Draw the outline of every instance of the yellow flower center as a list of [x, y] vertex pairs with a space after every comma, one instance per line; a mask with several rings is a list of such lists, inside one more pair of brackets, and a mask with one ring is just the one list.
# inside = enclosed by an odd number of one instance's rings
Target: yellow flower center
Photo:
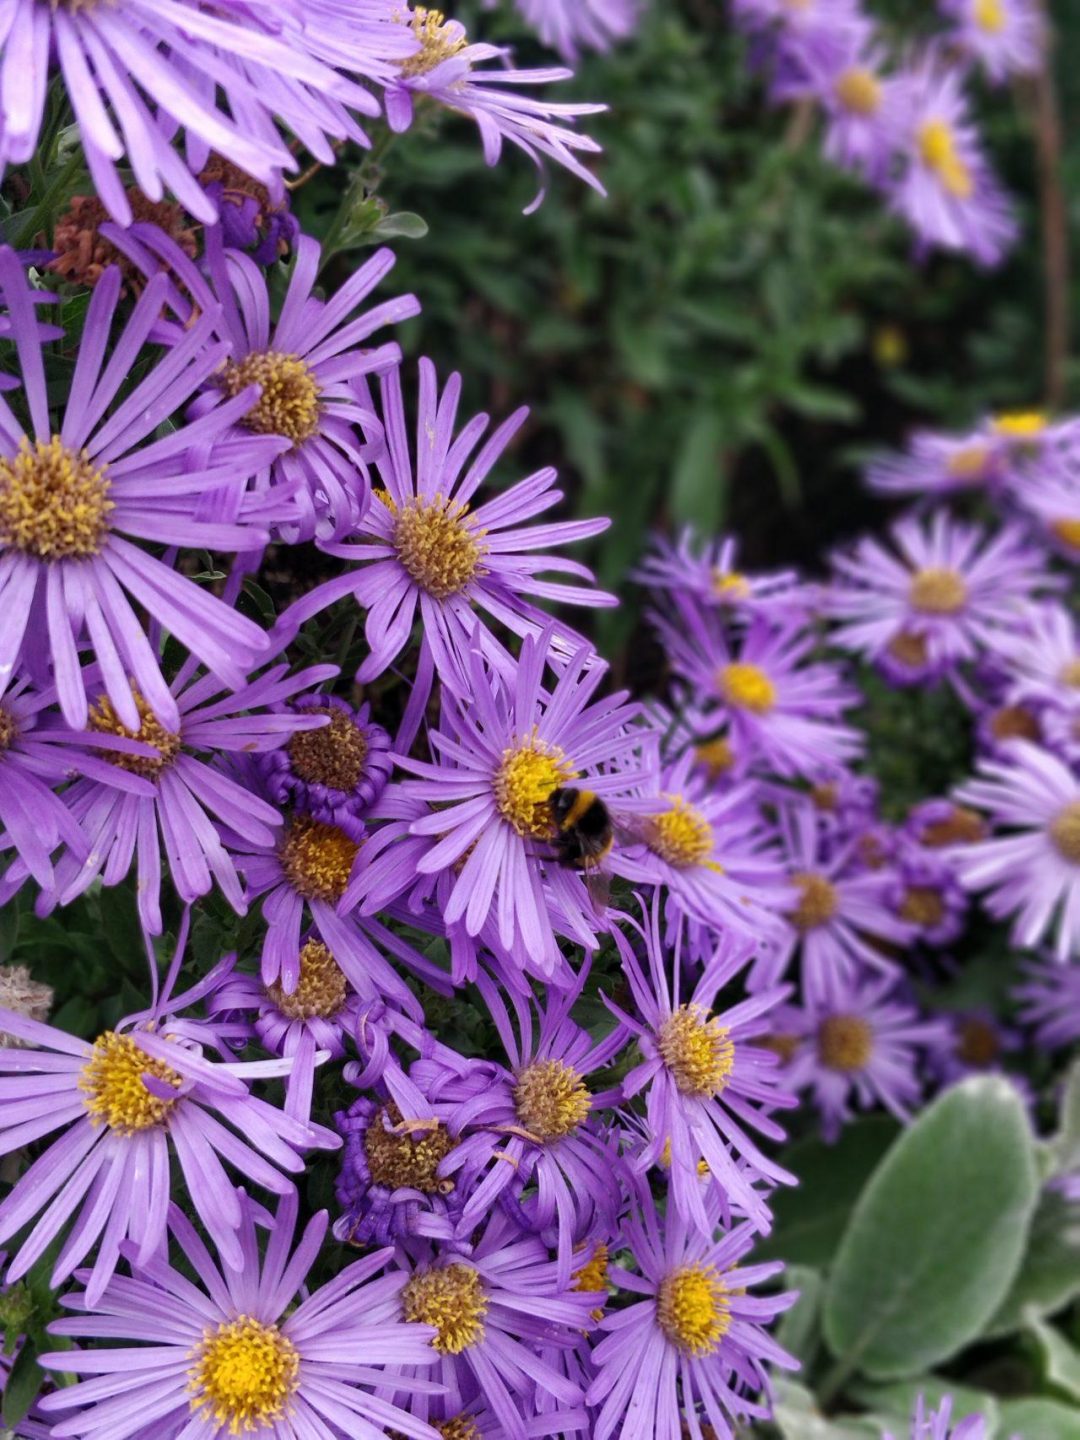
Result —
[[291, 769], [301, 780], [345, 792], [353, 790], [361, 779], [368, 751], [368, 742], [364, 732], [347, 713], [336, 706], [306, 708], [303, 713], [329, 716], [329, 723], [322, 728], [296, 731], [287, 746]]
[[712, 1265], [694, 1264], [681, 1267], [665, 1277], [659, 1289], [657, 1314], [660, 1327], [669, 1340], [686, 1354], [699, 1358], [715, 1351], [730, 1327], [731, 1320], [729, 1291]]
[[4, 752], [13, 744], [19, 732], [15, 719], [4, 707], [0, 705], [0, 753]]
[[411, 27], [421, 46], [418, 51], [401, 62], [400, 68], [402, 75], [411, 76], [424, 74], [458, 53], [466, 46], [467, 40], [465, 36], [452, 30], [443, 13], [436, 9], [418, 7], [412, 12]]
[[309, 900], [338, 901], [347, 887], [353, 866], [360, 847], [339, 827], [321, 822], [304, 815], [294, 815], [287, 823], [279, 851], [279, 858], [287, 878], [298, 894]]
[[677, 1008], [663, 1023], [657, 1033], [657, 1048], [681, 1093], [707, 1099], [723, 1090], [733, 1070], [735, 1059], [735, 1047], [728, 1030], [702, 1006], [697, 1004], [684, 1004]]
[[937, 615], [952, 615], [962, 609], [967, 599], [967, 586], [963, 577], [956, 571], [948, 568], [932, 567], [918, 570], [912, 576], [909, 592], [909, 602], [914, 609], [922, 613]]
[[704, 815], [680, 796], [674, 796], [669, 809], [647, 819], [646, 838], [650, 849], [665, 862], [678, 869], [705, 864], [718, 871], [722, 868], [709, 860], [715, 846], [712, 827]]
[[1059, 674], [1059, 680], [1061, 684], [1070, 688], [1080, 688], [1080, 656], [1064, 664]]
[[801, 1038], [792, 1034], [779, 1032], [754, 1039], [754, 1043], [756, 1047], [767, 1050], [776, 1055], [782, 1066], [791, 1063], [798, 1051]]
[[919, 669], [927, 664], [928, 652], [925, 637], [910, 632], [900, 631], [890, 640], [886, 648], [889, 655], [901, 665], [910, 669]]
[[954, 131], [944, 120], [935, 119], [926, 122], [919, 128], [918, 137], [919, 152], [923, 162], [938, 178], [947, 194], [957, 199], [969, 199], [973, 193], [974, 183], [970, 171], [958, 153]]
[[752, 594], [750, 580], [743, 574], [736, 572], [725, 572], [718, 570], [713, 571], [713, 591], [717, 598], [723, 601], [735, 601], [747, 599]]
[[841, 1014], [829, 1016], [822, 1021], [818, 1029], [817, 1044], [819, 1060], [827, 1068], [847, 1072], [864, 1068], [873, 1054], [873, 1032], [869, 1023], [861, 1017]]
[[473, 1418], [465, 1414], [461, 1414], [448, 1420], [432, 1422], [436, 1431], [440, 1434], [443, 1440], [482, 1440], [481, 1432]]
[[550, 838], [555, 827], [549, 799], [552, 793], [576, 777], [576, 773], [560, 747], [549, 745], [533, 736], [524, 743], [507, 748], [503, 753], [494, 781], [494, 793], [498, 810], [521, 837]]
[[1080, 550], [1080, 518], [1062, 518], [1051, 523], [1050, 528], [1053, 535], [1062, 543], [1072, 549]]
[[409, 1281], [402, 1292], [404, 1319], [435, 1327], [437, 1334], [431, 1345], [441, 1354], [459, 1354], [482, 1340], [485, 1332], [484, 1320], [489, 1304], [480, 1275], [476, 1269], [464, 1263], [455, 1263], [443, 1268], [431, 1269], [416, 1275]]
[[264, 1324], [245, 1314], [235, 1320], [219, 1324], [215, 1330], [208, 1330], [189, 1358], [193, 1361], [187, 1373], [191, 1412], [205, 1411], [203, 1422], [211, 1419], [229, 1435], [248, 1433], [273, 1425], [290, 1407], [290, 1401], [300, 1387], [300, 1358], [293, 1344], [276, 1326]]
[[926, 826], [921, 835], [921, 843], [925, 848], [938, 849], [960, 843], [976, 843], [983, 838], [985, 831], [984, 822], [977, 812], [962, 806], [953, 806], [948, 816]]
[[835, 94], [840, 103], [848, 110], [855, 114], [866, 116], [875, 114], [879, 108], [881, 100], [881, 85], [876, 76], [870, 71], [862, 67], [853, 67], [844, 71], [835, 82]]
[[1005, 412], [994, 419], [993, 426], [995, 433], [1003, 437], [1020, 441], [1036, 439], [1045, 431], [1048, 421], [1045, 413], [1036, 411]]
[[454, 1187], [454, 1181], [438, 1177], [438, 1166], [457, 1145], [442, 1125], [436, 1122], [405, 1124], [396, 1105], [391, 1104], [381, 1108], [373, 1118], [365, 1134], [365, 1153], [372, 1182], [388, 1189], [411, 1188], [429, 1195], [450, 1193]]
[[998, 741], [1016, 738], [1039, 741], [1041, 734], [1038, 718], [1030, 711], [1020, 704], [998, 708], [990, 717], [989, 728], [991, 735]]
[[1080, 801], [1073, 801], [1064, 807], [1051, 824], [1049, 828], [1050, 839], [1060, 855], [1071, 864], [1080, 865]]
[[479, 571], [484, 548], [478, 539], [486, 532], [473, 529], [467, 521], [469, 506], [437, 495], [431, 500], [416, 497], [397, 509], [392, 541], [403, 567], [416, 584], [436, 599], [442, 601], [463, 591]]
[[162, 772], [171, 766], [181, 750], [181, 738], [179, 734], [167, 730], [156, 717], [136, 686], [132, 685], [132, 694], [140, 720], [139, 730], [132, 730], [121, 723], [108, 696], [103, 694], [89, 710], [88, 728], [96, 732], [114, 735], [153, 746], [157, 753], [155, 756], [140, 756], [104, 751], [104, 758], [122, 770], [156, 781]]
[[835, 886], [822, 874], [810, 872], [793, 874], [793, 882], [800, 893], [796, 907], [787, 915], [791, 923], [798, 931], [805, 932], [825, 924], [835, 916], [839, 907], [839, 897]]
[[253, 352], [238, 361], [228, 360], [221, 371], [220, 385], [230, 398], [257, 382], [262, 388], [260, 398], [242, 420], [246, 428], [257, 433], [285, 436], [296, 448], [318, 431], [320, 415], [320, 391], [314, 375], [306, 363], [297, 356], [269, 351]]
[[973, 8], [973, 18], [977, 26], [991, 34], [998, 34], [1004, 29], [1006, 22], [1006, 11], [1002, 0], [975, 0]]
[[94, 467], [85, 451], [75, 452], [66, 447], [56, 435], [49, 442], [21, 440], [16, 456], [0, 459], [0, 545], [10, 546], [38, 560], [51, 561], [96, 556], [101, 552], [109, 529], [108, 517], [116, 505], [109, 498], [110, 484], [105, 466]]
[[734, 662], [722, 667], [718, 679], [720, 692], [729, 705], [758, 714], [766, 714], [774, 708], [776, 701], [776, 687], [764, 670], [752, 663]]
[[177, 1100], [159, 1097], [146, 1088], [142, 1076], [149, 1075], [178, 1090], [182, 1083], [182, 1077], [166, 1063], [150, 1056], [138, 1046], [132, 1036], [106, 1031], [95, 1041], [90, 1058], [84, 1066], [77, 1083], [84, 1096], [84, 1104], [94, 1124], [105, 1124], [118, 1134], [130, 1136], [163, 1123]]
[[571, 1134], [587, 1119], [591, 1105], [591, 1094], [576, 1070], [556, 1059], [536, 1060], [518, 1072], [513, 1094], [517, 1116], [523, 1127], [543, 1142], [557, 1141]]
[[946, 467], [950, 476], [961, 481], [972, 482], [980, 480], [984, 477], [990, 456], [989, 449], [985, 445], [974, 444], [962, 448], [952, 453]]
[[[580, 1293], [606, 1292], [608, 1284], [608, 1266], [609, 1254], [608, 1247], [602, 1243], [597, 1243], [589, 1260], [574, 1272], [573, 1290]], [[593, 1319], [598, 1320], [603, 1316], [602, 1306], [590, 1312]]]
[[266, 987], [267, 998], [283, 1014], [291, 1019], [331, 1018], [339, 1012], [347, 999], [348, 985], [344, 975], [328, 948], [319, 941], [309, 940], [299, 952], [299, 980], [293, 992], [288, 994], [283, 991], [280, 980]]
[[699, 764], [707, 770], [711, 779], [716, 779], [731, 769], [734, 764], [735, 756], [730, 742], [726, 736], [721, 735], [699, 744], [695, 747], [695, 756]]
[[899, 906], [900, 917], [905, 921], [924, 929], [932, 929], [941, 923], [945, 916], [945, 905], [940, 893], [937, 889], [927, 886], [909, 886], [905, 891]]

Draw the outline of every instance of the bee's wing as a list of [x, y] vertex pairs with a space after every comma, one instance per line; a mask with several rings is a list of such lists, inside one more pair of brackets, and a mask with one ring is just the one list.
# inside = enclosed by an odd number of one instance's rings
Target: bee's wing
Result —
[[593, 911], [599, 919], [606, 920], [611, 891], [611, 876], [606, 870], [594, 867], [586, 869], [583, 873]]

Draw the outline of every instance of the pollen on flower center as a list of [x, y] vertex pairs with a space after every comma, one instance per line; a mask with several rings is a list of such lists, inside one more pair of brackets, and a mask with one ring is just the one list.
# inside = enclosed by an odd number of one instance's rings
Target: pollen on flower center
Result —
[[443, 1440], [482, 1440], [481, 1432], [472, 1417], [464, 1413], [446, 1420], [431, 1422]]
[[104, 1123], [119, 1134], [128, 1136], [162, 1124], [175, 1104], [175, 1099], [159, 1097], [146, 1087], [142, 1076], [148, 1075], [178, 1090], [182, 1084], [182, 1077], [166, 1063], [147, 1054], [131, 1036], [105, 1031], [94, 1043], [91, 1055], [81, 1072], [77, 1083], [84, 1096], [84, 1104], [94, 1124]]
[[825, 924], [835, 916], [839, 907], [839, 897], [835, 886], [821, 873], [803, 872], [792, 876], [793, 882], [799, 891], [799, 899], [794, 909], [788, 913], [788, 919], [797, 930], [805, 932]]
[[[582, 1293], [596, 1293], [606, 1291], [608, 1286], [608, 1271], [609, 1251], [607, 1245], [597, 1242], [588, 1261], [574, 1272], [573, 1290]], [[603, 1310], [599, 1308], [590, 1312], [594, 1319], [599, 1320], [603, 1314]]]
[[974, 811], [964, 806], [952, 806], [949, 814], [942, 819], [927, 825], [920, 836], [920, 842], [925, 848], [937, 849], [961, 843], [974, 843], [981, 840], [985, 833], [985, 821]]
[[699, 809], [685, 801], [681, 796], [675, 796], [669, 809], [649, 818], [646, 829], [646, 838], [650, 849], [665, 862], [677, 868], [686, 868], [708, 862], [714, 847], [714, 839], [711, 825]]
[[402, 1188], [416, 1189], [427, 1195], [450, 1193], [455, 1182], [438, 1177], [438, 1166], [458, 1144], [441, 1124], [410, 1127], [403, 1121], [398, 1107], [391, 1104], [378, 1109], [364, 1135], [365, 1153], [372, 1182], [393, 1191]]
[[101, 552], [109, 529], [108, 518], [116, 505], [109, 498], [110, 485], [105, 466], [94, 466], [85, 451], [77, 452], [66, 447], [57, 435], [46, 442], [37, 439], [32, 445], [24, 436], [14, 457], [0, 457], [0, 545], [10, 546], [41, 561], [94, 557]]
[[724, 1088], [733, 1070], [735, 1059], [735, 1046], [727, 1029], [700, 1004], [684, 1004], [677, 1008], [662, 1024], [657, 1033], [657, 1048], [681, 1093], [701, 1098], [713, 1097]]
[[997, 1060], [1001, 1050], [1001, 1037], [995, 1026], [980, 1016], [969, 1016], [960, 1021], [956, 1056], [963, 1064], [980, 1069], [987, 1068]]
[[990, 457], [989, 449], [983, 445], [973, 444], [957, 450], [950, 456], [946, 467], [950, 476], [961, 481], [975, 481], [983, 479]]
[[466, 35], [457, 27], [452, 25], [440, 10], [418, 7], [412, 13], [411, 27], [419, 42], [421, 49], [401, 62], [400, 68], [402, 75], [413, 76], [426, 73], [461, 51], [467, 44]]
[[18, 734], [18, 727], [14, 718], [4, 707], [0, 705], [0, 753], [4, 752], [11, 746]]
[[713, 573], [712, 586], [715, 596], [722, 601], [735, 601], [748, 599], [751, 594], [751, 585], [749, 579], [744, 575], [737, 572], [726, 572], [716, 569]]
[[267, 998], [282, 1014], [291, 1019], [331, 1018], [337, 1014], [345, 1003], [348, 993], [347, 981], [329, 949], [320, 941], [308, 940], [299, 953], [299, 978], [295, 989], [288, 994], [283, 991], [281, 983], [277, 981], [266, 987]]
[[989, 717], [989, 730], [994, 739], [1001, 741], [1016, 738], [1038, 741], [1042, 735], [1038, 717], [1021, 704], [1000, 707]]
[[484, 548], [479, 539], [484, 532], [472, 528], [466, 521], [470, 507], [437, 494], [432, 500], [417, 496], [396, 509], [392, 540], [402, 566], [417, 585], [439, 601], [443, 601], [465, 589], [479, 571]]
[[873, 1032], [870, 1024], [863, 1018], [853, 1015], [838, 1014], [826, 1017], [819, 1026], [817, 1036], [818, 1057], [822, 1065], [830, 1069], [847, 1072], [864, 1068], [873, 1054]]
[[1080, 518], [1062, 518], [1052, 522], [1049, 528], [1054, 536], [1063, 544], [1074, 550], [1080, 550]]
[[289, 881], [298, 894], [309, 900], [338, 901], [347, 887], [354, 862], [359, 851], [359, 845], [337, 826], [319, 821], [305, 815], [294, 815], [287, 823], [284, 836], [279, 849], [280, 862]]
[[320, 414], [320, 390], [314, 375], [307, 363], [297, 356], [268, 350], [250, 353], [239, 361], [227, 360], [220, 374], [220, 385], [228, 396], [235, 396], [252, 384], [261, 385], [261, 396], [243, 420], [244, 427], [257, 433], [285, 436], [298, 447], [318, 430]]
[[327, 715], [330, 722], [322, 728], [295, 731], [287, 746], [291, 770], [303, 781], [343, 792], [353, 791], [361, 779], [368, 751], [367, 736], [347, 712], [336, 706], [305, 707], [304, 715]]
[[730, 1327], [731, 1321], [729, 1291], [713, 1266], [697, 1264], [680, 1267], [666, 1276], [659, 1289], [657, 1316], [661, 1328], [670, 1341], [688, 1355], [700, 1357], [715, 1351]]
[[962, 575], [953, 569], [938, 567], [929, 567], [915, 571], [910, 582], [909, 601], [913, 608], [922, 613], [938, 615], [951, 615], [961, 610], [967, 599], [967, 585]]
[[265, 1429], [284, 1415], [300, 1385], [300, 1358], [294, 1344], [274, 1325], [267, 1325], [243, 1313], [237, 1319], [219, 1324], [215, 1330], [207, 1330], [200, 1344], [191, 1352], [188, 1379], [191, 1411], [207, 1410], [204, 1421], [209, 1418], [229, 1436]]
[[181, 749], [181, 736], [166, 729], [157, 718], [137, 687], [132, 685], [132, 696], [141, 721], [137, 731], [124, 726], [120, 721], [108, 696], [103, 694], [90, 709], [87, 728], [99, 733], [105, 733], [144, 743], [153, 747], [157, 753], [153, 757], [105, 751], [103, 757], [119, 768], [147, 779], [156, 781], [164, 770], [172, 765]]
[[925, 666], [928, 660], [928, 651], [926, 641], [924, 636], [900, 630], [889, 642], [886, 648], [889, 656], [901, 665], [909, 669], [916, 670]]
[[945, 904], [940, 892], [932, 886], [908, 886], [898, 908], [899, 914], [902, 919], [923, 929], [931, 929], [941, 924], [945, 916]]
[[696, 745], [695, 750], [695, 757], [698, 763], [706, 769], [710, 777], [714, 779], [730, 770], [734, 764], [735, 758], [731, 744], [726, 736], [721, 735]]
[[1080, 801], [1074, 801], [1065, 806], [1051, 823], [1048, 832], [1052, 843], [1063, 859], [1074, 865], [1080, 865]]
[[564, 1138], [572, 1133], [587, 1119], [592, 1101], [588, 1088], [576, 1070], [556, 1059], [536, 1060], [518, 1072], [513, 1094], [516, 1113], [523, 1127], [542, 1141], [551, 1142]]
[[438, 1332], [432, 1343], [434, 1349], [443, 1354], [459, 1354], [482, 1340], [485, 1332], [484, 1320], [489, 1304], [479, 1272], [471, 1265], [455, 1263], [443, 1268], [431, 1269], [416, 1275], [406, 1284], [402, 1293], [403, 1313], [406, 1320], [433, 1326]]
[[993, 419], [993, 428], [996, 434], [1006, 438], [1020, 441], [1037, 439], [1045, 431], [1047, 424], [1047, 416], [1041, 411], [1019, 411], [1002, 413]]
[[1061, 684], [1070, 688], [1080, 688], [1080, 656], [1066, 663], [1059, 673], [1059, 680]]
[[1006, 14], [1003, 0], [976, 0], [973, 9], [973, 18], [977, 26], [991, 34], [998, 34], [1004, 29], [1006, 21]]
[[756, 714], [766, 714], [774, 708], [776, 701], [776, 687], [764, 670], [754, 664], [743, 662], [733, 662], [722, 667], [718, 677], [719, 689], [727, 703], [734, 707], [744, 709]]
[[936, 174], [947, 194], [957, 199], [969, 199], [973, 193], [974, 183], [970, 170], [958, 153], [954, 131], [946, 121], [934, 119], [923, 123], [918, 129], [918, 145], [920, 157], [927, 168]]
[[834, 86], [836, 97], [845, 108], [855, 114], [866, 116], [876, 114], [881, 102], [881, 85], [876, 76], [869, 70], [863, 67], [852, 67], [842, 72], [837, 79]]
[[549, 839], [555, 825], [550, 803], [552, 793], [576, 777], [576, 772], [561, 749], [533, 736], [523, 743], [509, 747], [504, 751], [494, 779], [494, 792], [498, 811], [520, 836], [541, 839]]

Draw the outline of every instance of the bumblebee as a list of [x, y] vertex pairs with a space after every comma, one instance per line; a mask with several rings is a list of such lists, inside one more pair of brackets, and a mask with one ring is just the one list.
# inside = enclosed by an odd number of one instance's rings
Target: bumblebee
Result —
[[595, 870], [611, 851], [614, 839], [614, 828], [610, 812], [602, 800], [591, 791], [569, 787], [560, 787], [551, 792], [550, 803], [556, 831], [553, 841], [559, 864], [579, 870]]

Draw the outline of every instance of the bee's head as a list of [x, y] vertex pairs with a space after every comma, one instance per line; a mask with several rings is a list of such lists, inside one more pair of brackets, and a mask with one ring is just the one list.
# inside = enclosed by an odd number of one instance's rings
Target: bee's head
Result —
[[579, 794], [578, 790], [572, 787], [558, 787], [552, 793], [549, 800], [552, 815], [557, 826], [561, 826], [570, 814]]

